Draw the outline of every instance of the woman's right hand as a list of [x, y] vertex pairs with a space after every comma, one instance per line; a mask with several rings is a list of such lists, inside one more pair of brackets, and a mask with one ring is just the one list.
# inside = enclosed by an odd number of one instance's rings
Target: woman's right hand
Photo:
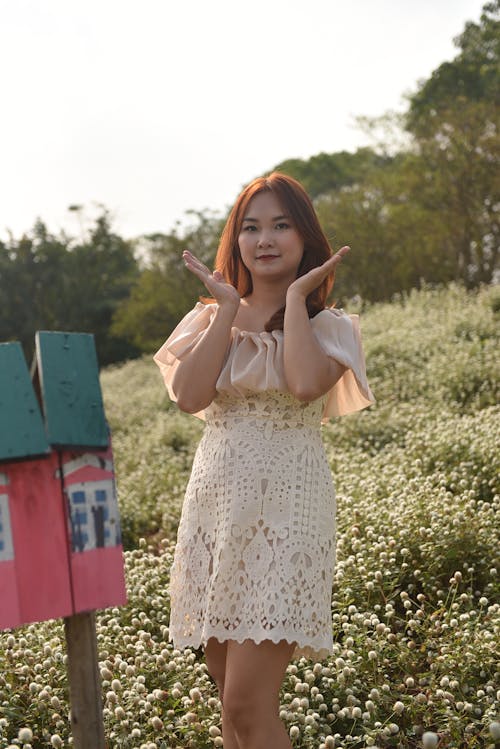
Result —
[[223, 275], [218, 271], [211, 272], [208, 268], [189, 251], [185, 250], [183, 253], [183, 257], [186, 267], [195, 275], [200, 279], [210, 293], [215, 299], [219, 306], [233, 306], [237, 309], [240, 303], [240, 296], [235, 287], [225, 281]]

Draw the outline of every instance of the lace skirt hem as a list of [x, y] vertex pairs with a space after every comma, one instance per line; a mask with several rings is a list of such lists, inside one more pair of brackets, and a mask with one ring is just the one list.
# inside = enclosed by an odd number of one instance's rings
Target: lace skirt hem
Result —
[[303, 632], [293, 633], [273, 630], [269, 631], [261, 629], [257, 632], [246, 632], [239, 634], [235, 632], [230, 632], [226, 629], [220, 631], [213, 628], [207, 628], [203, 631], [186, 635], [182, 635], [169, 628], [169, 641], [173, 643], [175, 648], [182, 650], [186, 648], [192, 648], [196, 649], [206, 646], [208, 640], [214, 638], [219, 642], [235, 641], [241, 644], [247, 640], [251, 640], [257, 644], [269, 640], [277, 644], [284, 640], [291, 644], [295, 642], [296, 646], [292, 656], [292, 660], [303, 658], [316, 661], [321, 661], [333, 656], [333, 635], [311, 639], [304, 636]]

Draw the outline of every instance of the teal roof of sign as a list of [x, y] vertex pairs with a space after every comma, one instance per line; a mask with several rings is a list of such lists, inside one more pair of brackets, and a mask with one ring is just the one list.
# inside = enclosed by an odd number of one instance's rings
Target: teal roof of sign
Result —
[[34, 457], [48, 453], [50, 449], [45, 432], [41, 414], [20, 342], [0, 343], [0, 460], [4, 461], [22, 458]]
[[104, 412], [97, 360], [93, 335], [82, 333], [50, 332], [41, 331], [36, 334], [37, 373], [39, 378], [41, 395], [46, 427], [49, 443], [54, 446], [81, 447], [106, 447], [108, 443], [108, 430]]

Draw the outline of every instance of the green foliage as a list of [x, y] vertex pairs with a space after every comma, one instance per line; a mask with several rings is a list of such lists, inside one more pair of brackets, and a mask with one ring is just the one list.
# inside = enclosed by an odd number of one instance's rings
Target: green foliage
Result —
[[467, 22], [462, 34], [453, 41], [460, 51], [452, 61], [442, 63], [420, 87], [418, 91], [411, 97], [408, 115], [408, 124], [411, 130], [429, 126], [429, 114], [435, 122], [439, 122], [439, 115], [448, 108], [449, 103], [458, 98], [462, 101], [479, 102], [489, 101], [498, 107], [500, 94], [500, 4], [499, 0], [486, 3], [483, 7], [479, 23]]
[[20, 340], [29, 359], [32, 355], [35, 331], [46, 329], [94, 333], [100, 363], [105, 364], [135, 355], [138, 351], [124, 339], [109, 333], [112, 316], [119, 302], [127, 297], [138, 271], [131, 244], [112, 232], [108, 214], [104, 211], [97, 219], [88, 236], [78, 243], [64, 235], [57, 237], [50, 235], [42, 221], [37, 222], [30, 234], [25, 235], [19, 240], [12, 239], [6, 244], [0, 244], [0, 304], [2, 311], [0, 322], [0, 340]]
[[500, 189], [498, 162], [500, 145], [500, 3], [496, 1], [485, 4], [479, 23], [467, 23], [464, 32], [454, 41], [460, 51], [453, 60], [440, 65], [410, 99], [406, 125], [415, 138], [420, 161], [419, 203], [427, 206], [428, 211], [440, 216], [448, 231], [444, 238], [443, 253], [456, 267], [456, 278], [460, 278], [470, 287], [493, 279], [498, 265], [500, 238], [500, 224], [498, 214], [498, 196]]
[[223, 222], [220, 218], [208, 212], [188, 212], [195, 217], [195, 222], [182, 231], [175, 230], [169, 235], [157, 234], [142, 238], [140, 249], [145, 267], [133, 288], [130, 297], [124, 300], [115, 313], [111, 332], [127, 339], [142, 351], [151, 352], [158, 348], [179, 321], [192, 307], [193, 299], [204, 292], [204, 288], [196, 278], [185, 269], [181, 253], [186, 247], [212, 268]]
[[274, 170], [282, 172], [300, 181], [313, 199], [350, 185], [363, 181], [367, 174], [375, 169], [384, 167], [391, 160], [386, 157], [379, 155], [369, 148], [360, 148], [354, 153], [343, 151], [329, 154], [321, 153], [306, 160], [300, 159], [289, 159], [275, 166]]

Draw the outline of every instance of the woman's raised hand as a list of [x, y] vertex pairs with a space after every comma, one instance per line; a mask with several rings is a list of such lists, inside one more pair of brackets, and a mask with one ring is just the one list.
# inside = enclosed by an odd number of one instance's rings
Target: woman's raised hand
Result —
[[298, 278], [288, 287], [287, 294], [292, 294], [297, 293], [305, 298], [320, 285], [327, 276], [334, 271], [336, 267], [345, 255], [350, 250], [350, 246], [343, 246], [337, 253], [333, 255], [324, 263]]
[[225, 281], [223, 275], [218, 271], [211, 272], [208, 268], [189, 251], [185, 250], [183, 253], [183, 257], [186, 267], [195, 275], [199, 278], [213, 297], [220, 306], [232, 305], [238, 308], [240, 301], [240, 297], [238, 292], [235, 287]]

